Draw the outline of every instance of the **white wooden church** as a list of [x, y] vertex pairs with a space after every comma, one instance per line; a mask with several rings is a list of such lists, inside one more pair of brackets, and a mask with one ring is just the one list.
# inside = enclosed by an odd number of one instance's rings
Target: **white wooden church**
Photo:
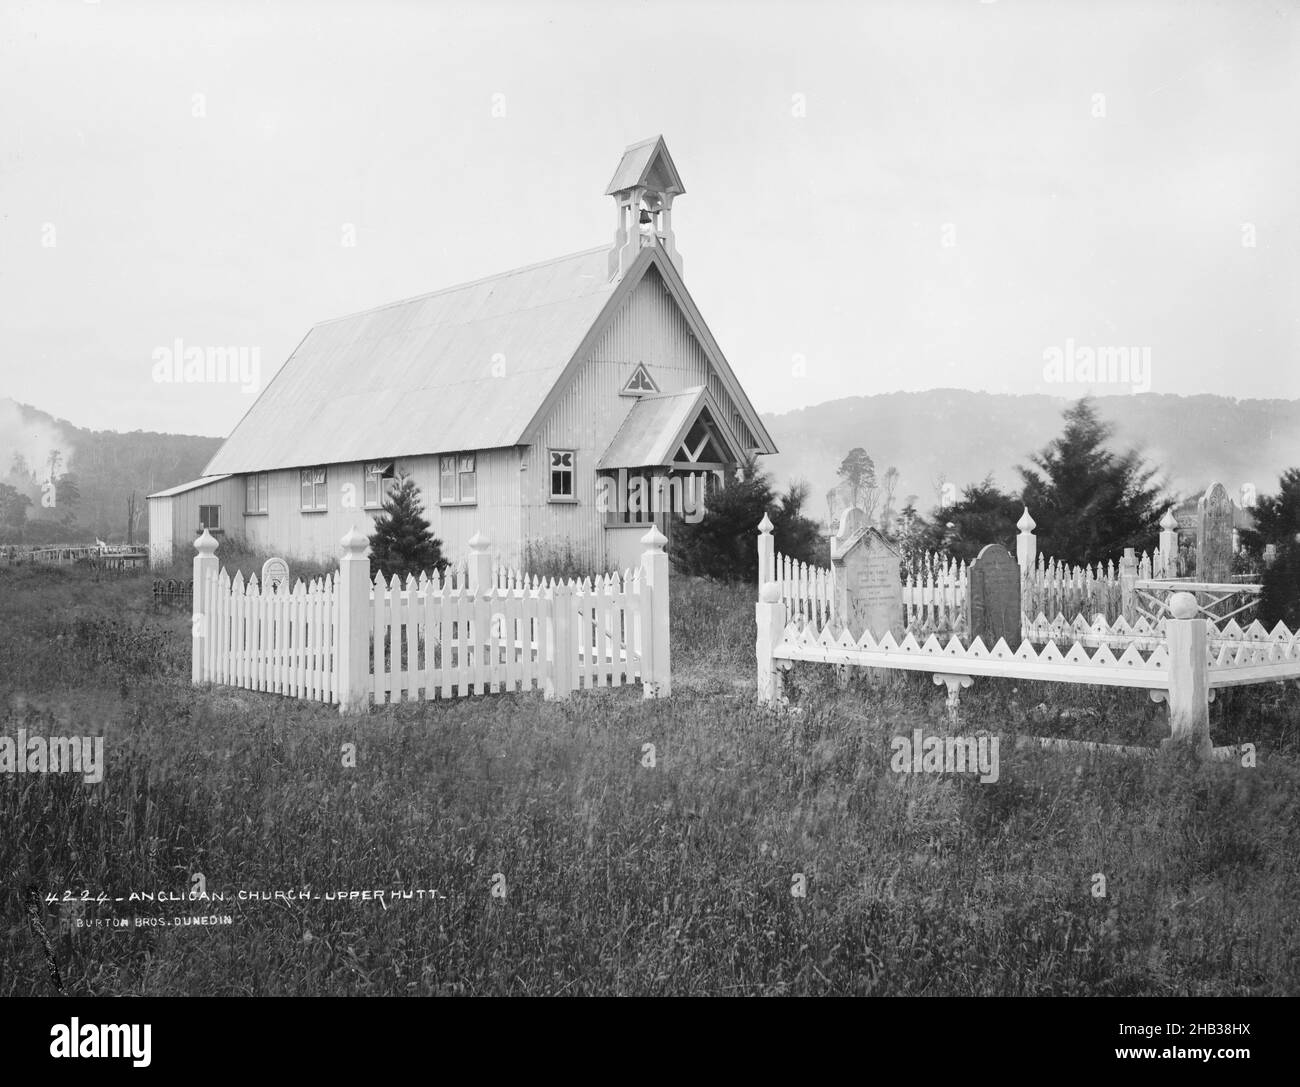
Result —
[[156, 566], [169, 561], [177, 544], [185, 555], [202, 529], [290, 558], [332, 559], [349, 526], [368, 534], [390, 483], [401, 471], [413, 475], [445, 555], [460, 559], [475, 532], [487, 534], [494, 552], [513, 565], [554, 548], [596, 568], [633, 566], [642, 550], [639, 540], [652, 522], [672, 540], [674, 522], [700, 515], [704, 487], [731, 478], [743, 456], [776, 453], [776, 448], [683, 283], [672, 219], [673, 202], [686, 191], [661, 135], [628, 147], [607, 189], [618, 210], [614, 243], [313, 326], [207, 466], [203, 477], [148, 497], [151, 557]]

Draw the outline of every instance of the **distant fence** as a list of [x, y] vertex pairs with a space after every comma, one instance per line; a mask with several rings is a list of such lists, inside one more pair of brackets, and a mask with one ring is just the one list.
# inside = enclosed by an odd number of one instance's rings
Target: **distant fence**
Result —
[[[1120, 562], [1073, 565], [1038, 555], [1033, 521], [1026, 511], [1018, 524], [1017, 557], [1021, 567], [1022, 626], [1026, 635], [1040, 616], [1071, 621], [1082, 615], [1090, 624], [1100, 615], [1109, 623], [1159, 619], [1169, 596], [1176, 591], [1188, 591], [1200, 598], [1203, 612], [1214, 607], [1214, 618], [1247, 620], [1258, 599], [1260, 585], [1240, 583], [1217, 585], [1175, 578], [1178, 531], [1166, 520], [1159, 551], [1139, 554], [1128, 548]], [[966, 611], [968, 564], [929, 551], [900, 565], [904, 627], [918, 636], [964, 632], [968, 626]], [[772, 522], [766, 516], [759, 527], [759, 585], [776, 582], [791, 617], [823, 626], [834, 614], [834, 571], [789, 559], [772, 548]]]
[[193, 588], [193, 581], [188, 579], [164, 579], [154, 578], [152, 584], [152, 599], [154, 606], [183, 606], [188, 608], [192, 604]]
[[81, 565], [88, 566], [101, 573], [120, 574], [146, 569], [149, 549], [141, 545], [88, 545], [21, 547], [9, 545], [0, 547], [0, 567], [18, 567], [26, 565], [53, 566]]
[[370, 579], [365, 537], [353, 531], [343, 538], [339, 573], [276, 590], [218, 569], [217, 541], [205, 532], [196, 542], [192, 682], [217, 683], [337, 704], [344, 713], [361, 713], [371, 704], [540, 689], [549, 698], [566, 698], [573, 690], [641, 683], [646, 698], [671, 694], [668, 562], [662, 534], [652, 528], [643, 538], [646, 549], [636, 570], [581, 581], [529, 578], [517, 572], [494, 572], [487, 540], [474, 536], [467, 567], [415, 578]]

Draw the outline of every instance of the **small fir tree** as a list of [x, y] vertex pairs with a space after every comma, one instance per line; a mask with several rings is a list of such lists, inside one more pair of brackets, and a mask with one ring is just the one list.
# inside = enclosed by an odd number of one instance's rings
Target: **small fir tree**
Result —
[[441, 552], [442, 542], [432, 534], [430, 523], [423, 515], [424, 509], [419, 490], [409, 473], [402, 472], [384, 500], [384, 512], [376, 519], [373, 534], [369, 537], [371, 577], [380, 572], [386, 581], [396, 573], [404, 579], [408, 576], [443, 571], [448, 565]]

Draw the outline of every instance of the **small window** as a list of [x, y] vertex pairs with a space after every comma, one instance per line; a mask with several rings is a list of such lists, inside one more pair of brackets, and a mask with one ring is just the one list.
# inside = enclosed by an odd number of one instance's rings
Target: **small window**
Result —
[[304, 469], [301, 473], [301, 509], [306, 510], [325, 510], [327, 506], [327, 471], [323, 468], [316, 469]]
[[269, 473], [258, 473], [246, 477], [246, 512], [251, 514], [264, 513], [268, 512], [268, 489]]
[[574, 498], [574, 450], [550, 450], [550, 499], [566, 500]]
[[440, 456], [440, 503], [445, 504], [471, 504], [476, 502], [477, 493], [476, 484], [476, 454], [467, 453]]
[[374, 462], [365, 465], [364, 473], [364, 503], [367, 508], [377, 508], [382, 506], [389, 489], [388, 481], [394, 480], [394, 461]]
[[199, 505], [199, 512], [200, 527], [209, 531], [219, 531], [221, 527], [219, 505]]

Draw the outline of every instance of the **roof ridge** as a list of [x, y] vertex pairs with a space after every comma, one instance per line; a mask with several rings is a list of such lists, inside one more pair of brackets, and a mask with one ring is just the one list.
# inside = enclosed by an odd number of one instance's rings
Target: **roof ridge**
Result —
[[608, 252], [611, 247], [607, 244], [510, 269], [497, 273], [386, 303], [381, 304], [315, 322], [311, 328], [349, 319], [457, 291], [520, 273], [535, 270], [546, 266], [593, 255], [598, 252]]

